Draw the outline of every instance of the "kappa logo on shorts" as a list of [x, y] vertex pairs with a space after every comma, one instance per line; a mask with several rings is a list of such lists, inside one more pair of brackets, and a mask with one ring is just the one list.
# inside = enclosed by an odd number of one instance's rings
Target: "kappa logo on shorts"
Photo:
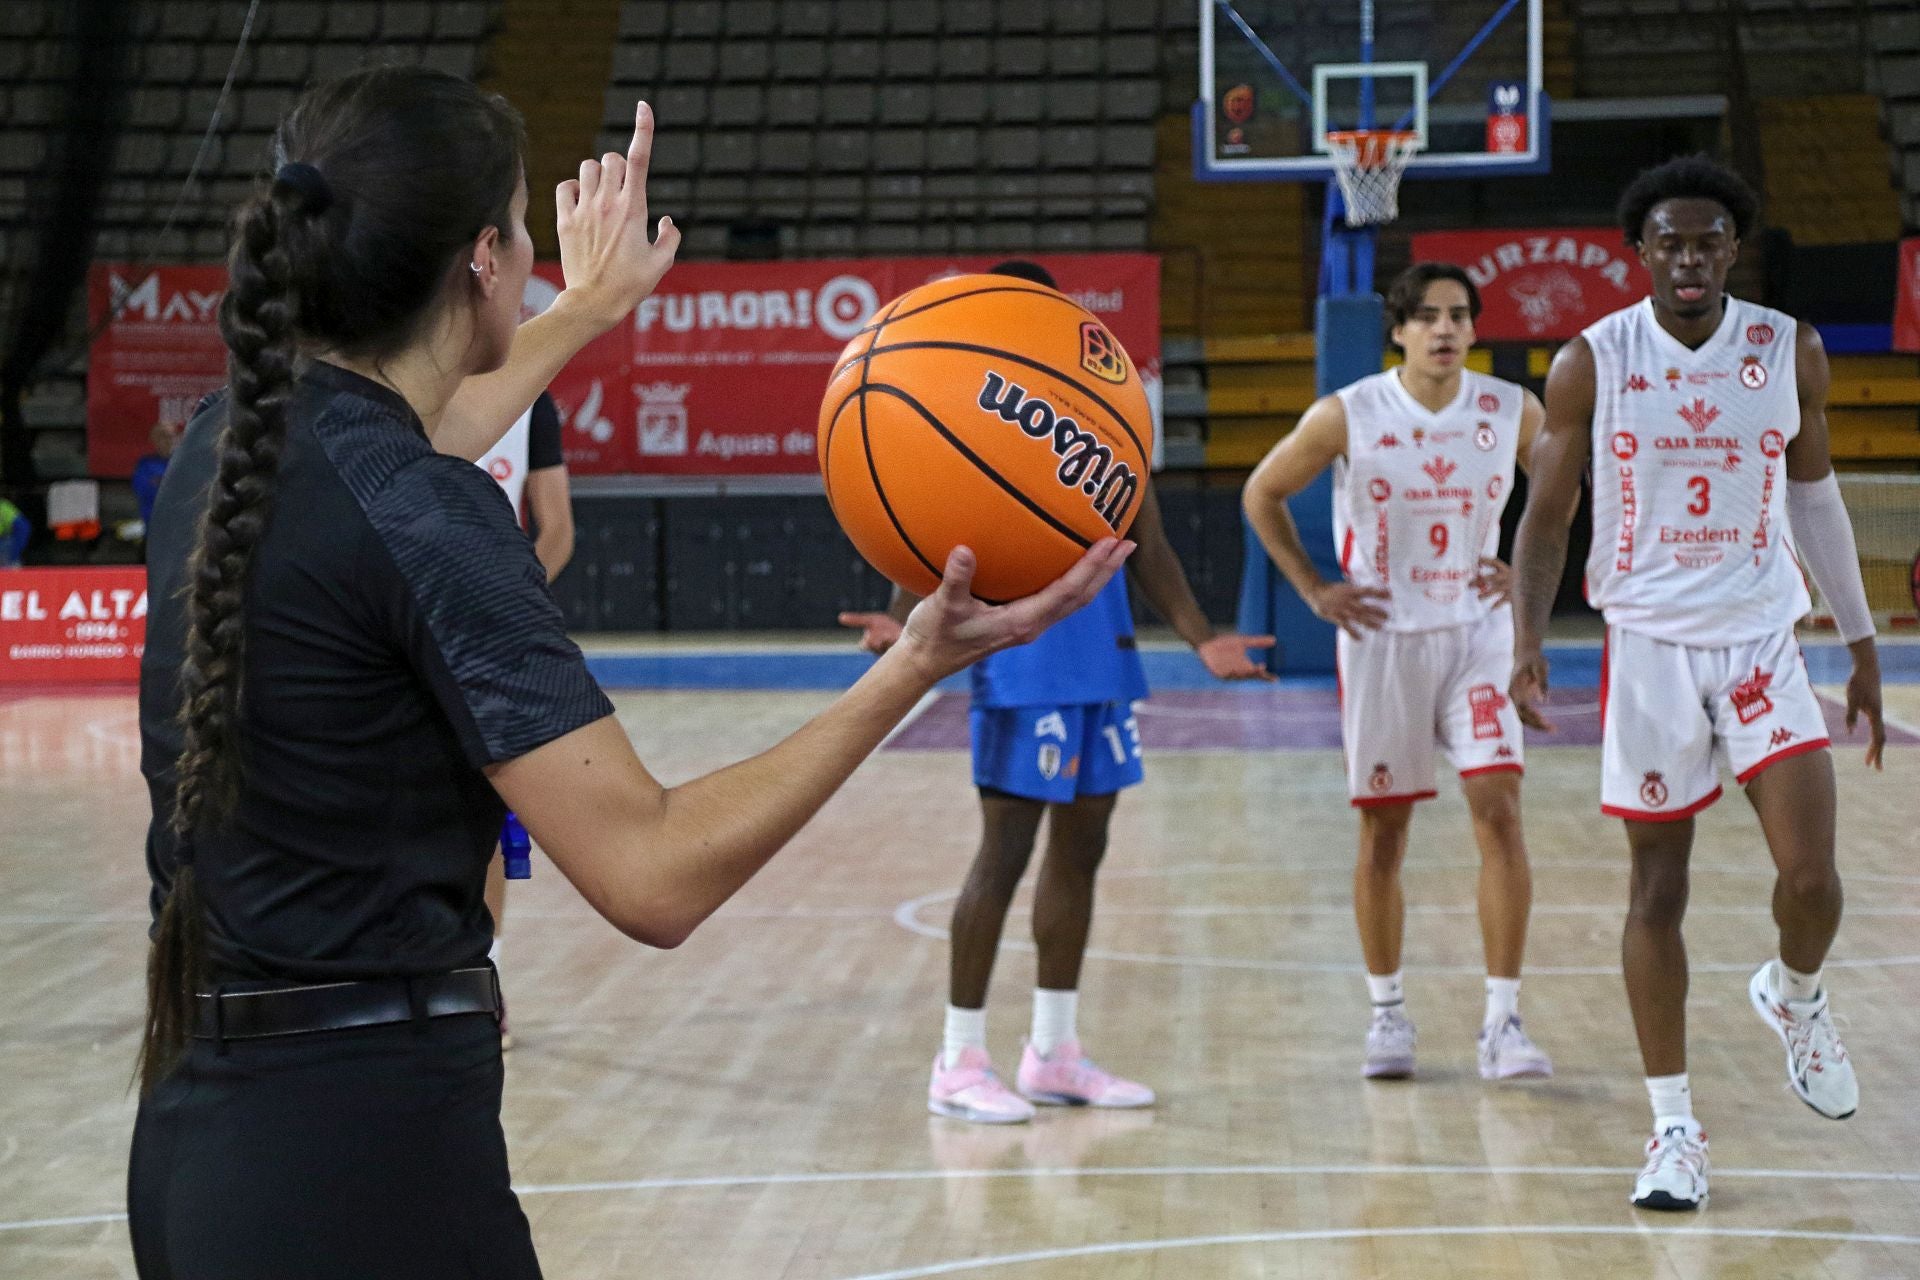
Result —
[[1513, 760], [1516, 754], [1511, 745], [1503, 742], [1496, 747], [1494, 754], [1497, 760]]
[[1773, 680], [1772, 673], [1763, 672], [1756, 666], [1752, 674], [1731, 690], [1730, 697], [1740, 723], [1746, 725], [1768, 714], [1775, 708], [1767, 692]]
[[1063, 753], [1059, 745], [1050, 742], [1042, 744], [1038, 749], [1037, 758], [1038, 769], [1043, 779], [1050, 781], [1056, 778], [1060, 771]]
[[1393, 776], [1389, 767], [1384, 761], [1374, 764], [1369, 780], [1369, 789], [1376, 794], [1384, 794], [1392, 790], [1393, 784]]
[[1668, 802], [1668, 789], [1659, 771], [1647, 771], [1639, 788], [1640, 798], [1649, 809], [1660, 809]]
[[1084, 322], [1081, 326], [1081, 366], [1096, 377], [1113, 384], [1125, 384], [1128, 376], [1126, 359], [1116, 340], [1104, 327], [1095, 322]]
[[1482, 684], [1468, 688], [1468, 698], [1472, 720], [1472, 734], [1475, 740], [1494, 739], [1505, 737], [1499, 713], [1507, 706], [1507, 698], [1493, 684]]
[[1769, 750], [1776, 749], [1792, 741], [1797, 735], [1791, 730], [1784, 727], [1774, 729], [1770, 737]]
[[1034, 733], [1035, 738], [1055, 737], [1062, 742], [1068, 741], [1068, 734], [1062, 713], [1055, 712], [1045, 715], [1035, 722]]

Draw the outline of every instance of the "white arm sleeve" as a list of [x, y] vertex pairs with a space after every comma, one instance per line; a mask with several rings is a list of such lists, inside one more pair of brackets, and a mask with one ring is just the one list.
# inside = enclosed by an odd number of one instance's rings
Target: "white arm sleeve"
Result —
[[1867, 600], [1851, 521], [1843, 502], [1836, 476], [1831, 472], [1820, 480], [1809, 482], [1788, 481], [1786, 498], [1787, 510], [1796, 550], [1833, 614], [1841, 639], [1848, 644], [1873, 635], [1876, 629]]

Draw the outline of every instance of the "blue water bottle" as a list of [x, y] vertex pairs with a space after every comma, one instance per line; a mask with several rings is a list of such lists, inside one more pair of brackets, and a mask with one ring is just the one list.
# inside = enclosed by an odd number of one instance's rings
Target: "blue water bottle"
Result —
[[529, 879], [531, 874], [531, 844], [529, 836], [515, 814], [509, 810], [505, 817], [500, 840], [506, 878], [518, 880]]

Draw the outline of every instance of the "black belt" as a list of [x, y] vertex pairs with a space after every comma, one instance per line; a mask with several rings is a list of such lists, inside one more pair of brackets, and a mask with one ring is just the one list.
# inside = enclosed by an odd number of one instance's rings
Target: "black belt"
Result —
[[490, 965], [419, 977], [287, 986], [264, 989], [198, 993], [194, 1037], [218, 1041], [264, 1038], [396, 1023], [464, 1014], [497, 1014], [500, 1004], [497, 971]]

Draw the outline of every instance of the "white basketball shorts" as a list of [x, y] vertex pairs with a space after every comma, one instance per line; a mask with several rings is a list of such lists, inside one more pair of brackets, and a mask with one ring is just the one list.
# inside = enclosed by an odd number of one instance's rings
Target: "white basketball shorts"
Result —
[[1608, 815], [1645, 822], [1674, 821], [1693, 816], [1722, 794], [1718, 765], [1724, 759], [1742, 785], [1779, 760], [1830, 746], [1824, 716], [1811, 685], [1796, 638], [1790, 630], [1728, 647], [1702, 648], [1668, 643], [1610, 626], [1602, 660], [1600, 698], [1603, 729], [1602, 811]]
[[1415, 632], [1375, 631], [1358, 640], [1341, 630], [1337, 639], [1343, 739], [1352, 804], [1363, 807], [1425, 799], [1436, 795], [1435, 748], [1443, 750], [1461, 777], [1523, 769], [1522, 727], [1507, 695], [1513, 660], [1512, 610], [1503, 606], [1474, 624]]

